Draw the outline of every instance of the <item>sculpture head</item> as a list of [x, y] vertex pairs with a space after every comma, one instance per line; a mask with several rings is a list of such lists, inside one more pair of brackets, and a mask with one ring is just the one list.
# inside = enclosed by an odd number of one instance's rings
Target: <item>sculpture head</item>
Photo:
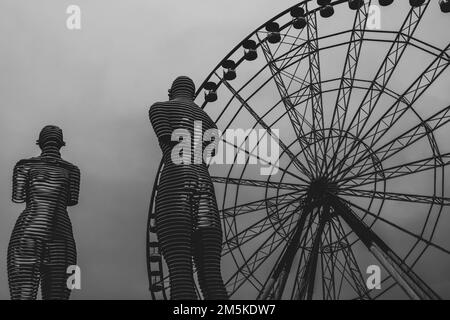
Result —
[[51, 125], [46, 125], [41, 131], [39, 135], [39, 138], [36, 143], [38, 144], [41, 149], [42, 149], [49, 146], [55, 147], [59, 149], [64, 146], [65, 146], [65, 143], [63, 139], [63, 133], [61, 129], [57, 126]]
[[195, 85], [192, 79], [186, 76], [180, 76], [175, 79], [172, 85], [171, 89], [169, 89], [169, 100], [178, 99], [176, 98], [181, 99], [194, 100], [195, 92]]

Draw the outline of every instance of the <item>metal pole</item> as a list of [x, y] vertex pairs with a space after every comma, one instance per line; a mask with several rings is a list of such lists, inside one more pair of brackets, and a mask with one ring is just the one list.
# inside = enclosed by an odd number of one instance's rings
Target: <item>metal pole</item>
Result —
[[304, 281], [303, 287], [301, 287], [297, 296], [299, 299], [305, 297], [306, 294], [306, 300], [312, 300], [316, 275], [317, 263], [319, 252], [319, 247], [321, 243], [321, 239], [322, 235], [325, 225], [328, 220], [329, 216], [329, 207], [328, 205], [323, 208], [322, 216], [319, 211], [319, 223], [316, 231], [312, 249], [309, 257], [307, 263], [303, 281]]
[[438, 294], [433, 291], [421, 278], [410, 269], [406, 265], [383, 240], [376, 235], [364, 222], [359, 219], [345, 203], [335, 196], [332, 196], [332, 204], [335, 210], [343, 219], [347, 224], [356, 234], [359, 238], [389, 273], [411, 299], [422, 299], [437, 300], [441, 299]]
[[263, 293], [261, 296], [261, 300], [266, 300], [272, 291], [278, 279], [281, 279], [280, 285], [277, 290], [275, 294], [275, 299], [277, 300], [281, 299], [287, 280], [288, 275], [289, 275], [302, 233], [306, 219], [310, 212], [310, 205], [307, 205], [302, 213], [296, 226], [295, 232], [291, 239], [285, 252], [283, 256], [280, 260], [271, 278], [263, 289]]

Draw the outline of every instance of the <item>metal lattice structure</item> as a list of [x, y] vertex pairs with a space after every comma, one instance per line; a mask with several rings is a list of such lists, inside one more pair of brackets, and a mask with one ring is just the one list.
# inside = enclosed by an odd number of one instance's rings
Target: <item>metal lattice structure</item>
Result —
[[36, 299], [40, 284], [43, 300], [51, 299], [64, 300], [69, 299], [70, 291], [67, 285], [67, 270], [69, 266], [76, 265], [76, 248], [72, 230], [72, 226], [67, 211], [67, 206], [73, 206], [78, 203], [80, 176], [80, 171], [76, 166], [62, 159], [59, 151], [61, 147], [65, 145], [61, 129], [55, 126], [46, 126], [41, 132], [38, 143], [43, 152], [40, 156], [19, 161], [14, 168], [12, 200], [17, 203], [26, 203], [26, 208], [20, 215], [14, 227], [9, 244], [7, 257], [8, 277], [11, 299]]
[[[267, 135], [274, 135], [274, 129], [282, 128], [279, 143], [281, 154], [277, 168], [280, 173], [265, 177], [257, 177], [250, 161], [258, 147], [247, 151], [247, 139], [238, 143], [221, 138], [223, 143], [249, 156], [245, 165], [232, 164], [210, 167], [217, 192], [224, 235], [222, 260], [225, 284], [230, 298], [281, 299], [372, 299], [394, 296], [415, 299], [440, 299], [429, 283], [433, 277], [426, 263], [438, 255], [443, 259], [449, 259], [448, 241], [437, 233], [446, 222], [444, 212], [450, 203], [445, 194], [446, 168], [450, 163], [449, 146], [442, 137], [450, 118], [450, 105], [430, 105], [429, 93], [437, 86], [444, 86], [450, 60], [448, 36], [439, 44], [420, 37], [429, 15], [443, 15], [449, 11], [449, 1], [402, 1], [395, 15], [396, 29], [371, 29], [367, 27], [375, 0], [303, 1], [279, 14], [254, 31], [233, 49], [208, 76], [197, 93], [197, 101], [223, 131], [232, 128], [264, 129]], [[170, 291], [164, 258], [159, 253], [154, 231], [154, 200], [160, 189], [159, 174], [154, 186], [149, 218], [148, 255], [155, 263], [148, 268], [152, 275], [150, 289], [153, 298], [167, 298]], [[366, 266], [378, 264], [384, 270], [380, 290], [369, 290], [366, 281]], [[349, 23], [341, 30], [333, 25], [334, 14]], [[382, 12], [387, 12], [392, 1], [377, 1]]]

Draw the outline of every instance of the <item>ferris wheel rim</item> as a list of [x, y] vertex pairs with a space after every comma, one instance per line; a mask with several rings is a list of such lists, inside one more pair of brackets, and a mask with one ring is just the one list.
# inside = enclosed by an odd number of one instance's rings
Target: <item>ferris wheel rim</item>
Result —
[[[216, 67], [209, 75], [198, 89], [196, 95], [198, 97], [200, 92], [201, 92], [205, 89], [205, 85], [214, 75], [222, 66], [223, 62], [227, 60], [238, 50], [242, 47], [242, 43], [250, 38], [256, 34], [267, 25], [267, 23], [275, 21], [281, 17], [289, 13], [291, 9], [305, 3], [311, 2], [313, 0], [307, 0], [299, 3], [287, 9], [268, 21], [258, 28], [237, 45]], [[338, 1], [333, 1], [331, 5], [337, 5], [348, 1], [344, 0], [340, 0]], [[426, 45], [433, 49], [433, 46], [427, 43], [417, 39], [418, 42], [423, 42], [421, 43]], [[308, 15], [317, 11], [319, 9], [313, 9], [315, 10], [308, 11], [307, 14]], [[201, 107], [205, 107], [208, 102], [205, 101]], [[441, 203], [440, 207], [440, 211], [442, 211], [443, 206]], [[431, 132], [431, 137], [432, 135], [434, 140], [434, 134], [435, 133]], [[158, 178], [160, 173], [160, 168], [158, 171]], [[230, 100], [235, 99], [234, 95]], [[245, 61], [242, 58], [240, 62]], [[154, 197], [152, 194], [152, 203]], [[435, 50], [440, 48], [434, 47]], [[436, 166], [433, 170], [437, 170]], [[417, 239], [417, 243], [421, 240]], [[394, 30], [392, 33], [396, 33]], [[330, 128], [331, 131], [334, 128]], [[380, 211], [380, 213], [382, 209], [382, 205]], [[280, 31], [284, 29], [283, 27]], [[433, 206], [434, 204], [430, 205]], [[444, 169], [444, 167], [441, 168]], [[441, 173], [444, 174], [444, 172]], [[241, 177], [242, 179], [242, 174]], [[269, 178], [270, 180], [270, 175]], [[267, 192], [267, 187], [266, 190]]]

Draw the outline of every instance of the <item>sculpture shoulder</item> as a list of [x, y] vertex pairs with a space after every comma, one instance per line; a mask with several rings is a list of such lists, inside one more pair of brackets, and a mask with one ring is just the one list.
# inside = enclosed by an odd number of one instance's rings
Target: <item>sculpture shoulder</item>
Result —
[[169, 114], [170, 109], [162, 102], [156, 102], [158, 103], [154, 103], [149, 109], [149, 117], [151, 121], [155, 120], [155, 119], [163, 117], [164, 118], [168, 116]]
[[158, 113], [160, 112], [167, 113], [177, 109], [178, 108], [184, 109], [184, 108], [188, 109], [193, 108], [199, 108], [197, 104], [195, 102], [175, 100], [168, 100], [170, 101], [161, 102], [157, 102], [152, 105], [149, 110], [150, 113]]
[[150, 120], [155, 122], [159, 122], [163, 119], [169, 122], [173, 121], [177, 121], [182, 118], [192, 121], [197, 120], [201, 120], [205, 122], [205, 129], [211, 129], [209, 128], [217, 129], [217, 128], [214, 122], [204, 110], [193, 101], [177, 100], [172, 100], [164, 102], [158, 102], [154, 104], [150, 107], [149, 114]]
[[80, 173], [80, 169], [75, 165], [71, 163], [70, 162], [63, 159], [60, 160], [60, 165], [67, 169], [72, 173], [78, 174]]
[[149, 116], [151, 121], [160, 122], [163, 118], [165, 121], [169, 121], [172, 119], [177, 119], [180, 117], [195, 118], [196, 113], [201, 109], [193, 102], [188, 101], [170, 100], [171, 101], [159, 102], [152, 105], [149, 110]]
[[160, 111], [162, 111], [163, 103], [159, 102], [154, 103], [149, 109], [149, 112], [152, 113]]
[[19, 168], [19, 167], [25, 169], [30, 168], [36, 165], [49, 164], [53, 164], [64, 168], [72, 173], [79, 173], [80, 171], [78, 167], [70, 162], [63, 159], [59, 159], [55, 160], [51, 159], [44, 159], [38, 156], [39, 157], [34, 157], [26, 159], [23, 159], [17, 162], [16, 167]]
[[17, 168], [28, 168], [32, 166], [41, 162], [40, 158], [38, 157], [31, 157], [33, 158], [22, 159], [17, 162], [15, 166]]

